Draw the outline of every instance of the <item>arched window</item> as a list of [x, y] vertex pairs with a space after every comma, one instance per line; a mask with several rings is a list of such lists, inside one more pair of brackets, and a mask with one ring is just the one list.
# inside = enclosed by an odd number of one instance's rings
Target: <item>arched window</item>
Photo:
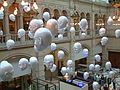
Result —
[[58, 10], [59, 9], [54, 9], [53, 12], [52, 16], [53, 14], [52, 18], [57, 20], [59, 18], [60, 14]]
[[14, 14], [15, 16], [15, 21], [13, 21], [9, 19], [9, 25], [10, 33], [17, 33], [18, 27], [19, 29], [18, 25], [19, 21], [18, 23], [18, 14], [17, 13], [15, 14], [14, 11], [16, 10], [20, 11], [19, 10], [18, 6], [19, 4], [15, 2], [13, 2], [9, 8], [8, 11], [9, 11], [9, 15], [12, 14]]
[[66, 16], [67, 18], [68, 14], [67, 16], [67, 11], [66, 10], [62, 10], [61, 14], [62, 16]]
[[83, 11], [80, 15], [80, 20], [86, 17], [85, 16], [84, 12]]
[[88, 30], [90, 30], [90, 14], [88, 13], [87, 12], [86, 17], [88, 24]]

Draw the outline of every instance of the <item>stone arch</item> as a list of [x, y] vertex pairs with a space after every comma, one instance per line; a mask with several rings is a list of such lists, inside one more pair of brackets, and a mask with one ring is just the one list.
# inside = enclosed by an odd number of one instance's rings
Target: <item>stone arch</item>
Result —
[[88, 30], [90, 30], [90, 13], [88, 13], [87, 12], [86, 17], [88, 24]]
[[64, 16], [68, 17], [68, 14], [66, 10], [62, 10], [61, 15]]
[[18, 55], [23, 56], [29, 57], [33, 56], [27, 53], [13, 53], [11, 54], [10, 55], [3, 58], [2, 60], [8, 60], [6, 59], [16, 56], [20, 56]]
[[85, 14], [86, 13], [82, 12], [80, 14], [80, 20], [84, 18], [85, 18]]
[[59, 18], [60, 14], [58, 9], [54, 9], [52, 13], [52, 18], [57, 20]]

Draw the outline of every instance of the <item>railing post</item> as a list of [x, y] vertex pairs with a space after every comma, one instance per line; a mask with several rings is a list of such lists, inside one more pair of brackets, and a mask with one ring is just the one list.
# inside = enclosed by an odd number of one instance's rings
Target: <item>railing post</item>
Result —
[[45, 85], [45, 90], [48, 90], [48, 84]]

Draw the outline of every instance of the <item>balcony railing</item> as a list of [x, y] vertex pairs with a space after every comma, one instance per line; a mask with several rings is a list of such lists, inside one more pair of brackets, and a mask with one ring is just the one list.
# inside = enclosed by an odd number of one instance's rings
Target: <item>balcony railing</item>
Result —
[[[5, 49], [5, 43], [8, 38], [8, 37], [14, 40], [16, 44], [15, 43], [16, 48], [18, 46], [22, 46], [20, 45], [24, 46], [25, 44], [25, 46], [29, 45], [33, 45], [33, 39], [29, 38], [28, 33], [27, 31], [24, 38], [24, 40], [23, 40], [17, 37], [19, 36], [15, 33], [16, 34], [10, 34], [9, 36], [7, 35], [1, 35], [0, 38], [0, 49], [4, 47]], [[66, 31], [65, 32], [64, 34], [63, 37], [64, 35], [63, 40], [58, 40], [57, 34], [56, 37], [54, 37], [52, 41], [55, 43], [60, 43], [64, 42], [69, 41], [71, 40], [70, 36], [70, 32]], [[88, 35], [84, 38], [80, 38], [82, 37], [80, 35], [81, 31], [76, 31], [75, 34], [75, 40], [78, 40], [76, 41], [81, 40], [92, 38], [91, 37], [91, 31], [89, 30], [88, 29], [86, 34]]]

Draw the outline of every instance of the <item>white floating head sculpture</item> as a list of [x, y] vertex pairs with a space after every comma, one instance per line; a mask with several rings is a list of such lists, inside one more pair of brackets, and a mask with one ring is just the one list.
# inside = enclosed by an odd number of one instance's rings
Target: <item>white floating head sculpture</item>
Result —
[[83, 38], [83, 39], [86, 37], [86, 33], [82, 32], [84, 33], [81, 33], [81, 38]]
[[18, 67], [22, 70], [24, 70], [28, 68], [29, 64], [28, 59], [24, 58], [22, 58], [19, 60]]
[[104, 28], [100, 28], [99, 33], [100, 36], [104, 36], [106, 32], [106, 29]]
[[51, 51], [52, 51], [56, 50], [57, 46], [55, 43], [51, 43], [50, 47]]
[[15, 15], [14, 14], [10, 14], [9, 17], [10, 20], [14, 22], [15, 20]]
[[88, 57], [88, 54], [89, 52], [87, 48], [83, 49], [82, 53], [83, 57]]
[[81, 19], [82, 20], [78, 23], [80, 24], [80, 28], [82, 31], [86, 31], [88, 28], [88, 23], [86, 19], [85, 18]]
[[99, 56], [98, 54], [94, 56], [95, 60], [98, 62], [102, 61], [101, 60], [100, 54]]
[[54, 63], [53, 66], [50, 70], [52, 72], [54, 72], [56, 69], [57, 67]]
[[110, 70], [112, 68], [111, 65], [112, 67], [111, 63], [112, 62], [106, 62], [105, 66], [106, 70]]
[[107, 44], [108, 40], [108, 38], [106, 37], [102, 37], [100, 43], [101, 41], [101, 45], [103, 45], [103, 46]]
[[76, 28], [72, 27], [70, 29], [71, 36], [75, 36], [75, 29]]
[[23, 6], [23, 10], [26, 12], [29, 12], [31, 10], [29, 6], [28, 5], [24, 5], [26, 6]]
[[19, 29], [18, 32], [18, 38], [23, 38], [21, 37], [25, 36], [25, 30], [23, 29]]
[[2, 61], [0, 64], [0, 78], [4, 81], [10, 81], [13, 77], [14, 72], [14, 68], [13, 68], [12, 64], [11, 64], [6, 61]]
[[14, 40], [10, 39], [8, 41], [7, 39], [6, 46], [8, 50], [9, 50], [13, 48], [15, 44]]
[[67, 67], [67, 72], [69, 75], [73, 75], [74, 73], [74, 71], [72, 67]]
[[82, 48], [82, 47], [81, 43], [77, 42], [73, 45], [73, 49], [75, 53], [79, 53]]
[[110, 71], [109, 74], [109, 78], [114, 78], [115, 72], [114, 71]]
[[98, 71], [96, 72], [100, 71], [100, 65], [96, 64], [95, 67], [95, 71]]
[[27, 29], [29, 29], [31, 33], [35, 33], [37, 29], [41, 28], [42, 26], [43, 28], [43, 21], [40, 19], [32, 19], [29, 24], [29, 28]]
[[67, 67], [68, 67], [72, 68], [73, 66], [73, 61], [72, 60], [68, 60], [67, 63]]
[[58, 37], [59, 40], [63, 40], [63, 34], [59, 34]]
[[52, 69], [54, 62], [54, 56], [50, 54], [48, 56], [47, 54], [44, 58], [44, 64], [48, 69]]
[[37, 47], [38, 51], [41, 51], [45, 49], [51, 44], [52, 40], [52, 35], [50, 31], [46, 28], [40, 28], [35, 32], [34, 37], [34, 41], [35, 39], [34, 45]]
[[89, 76], [89, 73], [88, 72], [84, 72], [83, 77], [86, 81], [87, 80]]
[[117, 29], [115, 32], [115, 34], [116, 38], [120, 38], [120, 29]]
[[31, 57], [29, 60], [29, 61], [31, 68], [33, 71], [37, 68], [38, 64], [38, 59], [35, 57]]
[[50, 19], [50, 15], [49, 12], [44, 12], [43, 14], [43, 18], [46, 22], [47, 21]]
[[113, 23], [113, 20], [110, 15], [107, 21], [107, 24], [110, 25], [114, 24]]
[[65, 75], [67, 72], [67, 68], [66, 67], [62, 67], [61, 70], [62, 75]]
[[63, 59], [65, 54], [64, 51], [61, 50], [57, 52], [59, 53], [57, 54], [59, 59]]
[[51, 32], [54, 37], [58, 32], [58, 22], [54, 19], [49, 19], [46, 24], [46, 28], [48, 28]]
[[92, 85], [93, 89], [94, 90], [99, 90], [100, 85], [99, 84], [98, 82], [94, 81]]
[[4, 13], [1, 9], [0, 11], [0, 19], [3, 19], [4, 15]]
[[96, 70], [95, 69], [95, 65], [94, 64], [90, 64], [89, 66], [89, 70], [92, 71]]
[[60, 16], [58, 19], [58, 29], [59, 31], [58, 32], [62, 34], [63, 34], [65, 29], [67, 28], [68, 24], [68, 18], [65, 16]]
[[3, 32], [0, 28], [0, 35], [3, 35]]

